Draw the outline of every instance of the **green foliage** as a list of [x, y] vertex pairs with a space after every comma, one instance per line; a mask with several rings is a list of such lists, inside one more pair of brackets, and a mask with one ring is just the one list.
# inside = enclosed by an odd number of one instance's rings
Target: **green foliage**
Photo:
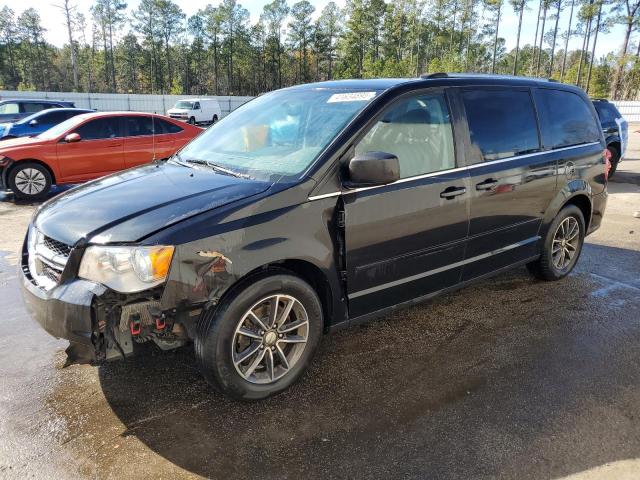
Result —
[[[223, 0], [215, 6], [210, 4], [188, 19], [175, 0], [141, 0], [131, 7], [121, 0], [91, 0], [92, 29], [74, 7], [74, 0], [62, 0], [70, 41], [60, 49], [49, 44], [37, 10], [28, 8], [18, 15], [6, 5], [0, 9], [0, 87], [11, 89], [147, 93], [256, 95], [266, 91], [298, 83], [343, 78], [410, 77], [426, 72], [462, 71], [547, 76], [587, 88], [592, 95], [607, 97], [614, 91], [620, 97], [634, 98], [640, 91], [640, 57], [630, 39], [640, 27], [640, 0], [542, 0], [536, 45], [518, 43], [517, 51], [505, 49], [503, 21], [504, 8], [511, 8], [525, 23], [537, 20], [538, 3], [525, 0], [347, 0], [343, 9], [331, 0], [319, 13], [308, 0], [288, 4], [286, 0], [273, 0], [265, 5], [258, 21], [251, 25], [248, 11], [236, 0]], [[593, 44], [599, 34], [618, 22], [628, 30], [620, 55], [592, 59]], [[580, 37], [585, 50], [563, 51], [566, 37]], [[557, 21], [560, 10], [575, 8], [571, 28]]]

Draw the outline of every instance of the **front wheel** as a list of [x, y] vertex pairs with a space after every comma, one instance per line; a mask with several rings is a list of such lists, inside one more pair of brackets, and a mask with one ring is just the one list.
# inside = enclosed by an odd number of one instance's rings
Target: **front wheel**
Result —
[[286, 389], [300, 378], [310, 363], [320, 341], [323, 320], [321, 304], [315, 290], [299, 277], [279, 271], [274, 271], [255, 279], [241, 287], [216, 309], [204, 312], [198, 327], [195, 349], [199, 365], [205, 377], [212, 386], [221, 392], [238, 400], [260, 400], [276, 394]]
[[212, 118], [212, 119], [211, 123], [214, 124], [218, 121], [218, 117], [215, 113]]
[[188, 123], [192, 125], [195, 125], [196, 123], [195, 116], [194, 118], [193, 116], [189, 118]]
[[48, 170], [40, 164], [33, 162], [19, 162], [9, 173], [8, 182], [9, 188], [13, 191], [16, 198], [24, 200], [37, 200], [42, 198], [49, 192], [52, 182], [52, 177]]
[[539, 279], [550, 281], [561, 279], [570, 273], [577, 263], [583, 246], [585, 234], [585, 221], [581, 210], [576, 205], [566, 205], [558, 214], [551, 224], [544, 238], [543, 250], [539, 259], [527, 265], [530, 272]]

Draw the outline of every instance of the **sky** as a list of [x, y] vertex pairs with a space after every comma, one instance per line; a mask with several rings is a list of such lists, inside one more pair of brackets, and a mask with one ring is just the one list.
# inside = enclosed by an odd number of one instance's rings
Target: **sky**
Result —
[[[39, 11], [43, 25], [47, 30], [46, 37], [49, 42], [61, 47], [67, 40], [61, 11], [53, 5], [60, 2], [53, 0], [21, 0], [17, 2], [0, 0], [0, 6], [9, 5], [17, 15], [24, 9], [32, 7]], [[509, 3], [505, 1], [499, 35], [505, 39], [507, 51], [515, 47], [518, 19]], [[622, 26], [616, 26], [607, 34], [599, 33], [596, 56], [599, 57], [610, 52], [617, 52], [620, 48], [624, 34]], [[530, 0], [529, 5], [530, 11], [525, 14], [521, 37], [521, 45], [530, 44], [534, 41], [536, 23], [535, 18], [538, 5], [537, 0]], [[221, 0], [174, 0], [189, 17], [208, 4], [218, 5]], [[241, 5], [249, 10], [252, 24], [257, 21], [264, 5], [271, 0], [240, 0]], [[77, 6], [90, 20], [89, 7], [93, 2], [89, 0], [74, 0]], [[569, 8], [561, 13], [559, 31], [566, 30], [569, 18]], [[316, 17], [330, 0], [309, 0], [316, 9]], [[570, 49], [576, 49], [581, 47], [581, 39], [574, 37], [570, 43]], [[128, 0], [129, 9], [137, 7], [139, 0]], [[334, 0], [341, 7], [345, 5], [345, 0]], [[557, 49], [563, 47], [563, 40], [559, 40]], [[546, 30], [554, 27], [547, 22]], [[574, 12], [574, 25], [577, 20]], [[290, 5], [296, 0], [289, 0]]]

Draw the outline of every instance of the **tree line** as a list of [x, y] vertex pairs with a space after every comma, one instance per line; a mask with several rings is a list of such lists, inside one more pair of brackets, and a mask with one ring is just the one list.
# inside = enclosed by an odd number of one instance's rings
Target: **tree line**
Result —
[[[235, 0], [223, 0], [218, 6], [208, 5], [189, 18], [173, 0], [142, 0], [134, 10], [121, 0], [94, 0], [87, 17], [72, 0], [57, 0], [61, 24], [68, 42], [60, 48], [48, 43], [39, 12], [31, 7], [18, 14], [6, 5], [0, 11], [0, 86], [5, 89], [56, 91], [233, 95], [254, 95], [294, 84], [340, 78], [411, 77], [425, 72], [462, 71], [525, 75], [549, 78], [582, 86], [594, 97], [637, 98], [640, 93], [640, 41], [634, 42], [635, 33], [640, 33], [640, 0], [348, 0], [342, 8], [331, 1], [319, 12], [306, 0], [290, 4], [285, 0], [275, 0], [265, 5], [257, 22], [251, 23], [248, 10]], [[596, 58], [599, 37], [618, 24], [623, 26], [624, 35], [620, 45], [611, 45], [612, 53]], [[515, 47], [508, 51], [502, 36], [505, 10], [512, 9], [518, 19]], [[535, 38], [525, 38], [521, 35], [523, 22], [536, 22]], [[568, 45], [577, 39], [581, 48], [570, 50]]]

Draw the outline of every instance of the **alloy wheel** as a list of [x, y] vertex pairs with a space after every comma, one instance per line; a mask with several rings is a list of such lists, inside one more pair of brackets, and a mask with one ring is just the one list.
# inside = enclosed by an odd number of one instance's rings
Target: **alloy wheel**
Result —
[[20, 192], [27, 195], [36, 195], [42, 192], [46, 185], [46, 179], [43, 173], [39, 170], [35, 168], [24, 168], [17, 173], [15, 177], [15, 185]]
[[569, 267], [574, 258], [578, 252], [580, 240], [580, 227], [576, 218], [571, 215], [562, 221], [555, 232], [552, 244], [552, 260], [555, 267], [559, 270], [564, 270]]
[[293, 296], [281, 294], [277, 294], [262, 299], [253, 305], [241, 318], [236, 328], [232, 341], [233, 364], [242, 378], [252, 383], [261, 384], [273, 383], [286, 375], [296, 365], [305, 349], [309, 332], [309, 321], [307, 313], [302, 303]]

